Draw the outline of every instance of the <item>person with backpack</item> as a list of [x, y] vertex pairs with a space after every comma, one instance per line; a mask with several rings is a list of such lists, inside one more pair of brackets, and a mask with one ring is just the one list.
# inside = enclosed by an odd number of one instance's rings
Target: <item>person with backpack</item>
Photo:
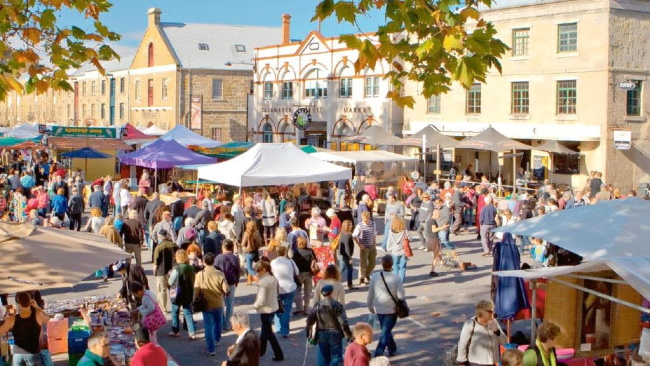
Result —
[[209, 221], [207, 224], [207, 229], [209, 233], [204, 239], [203, 246], [203, 250], [204, 254], [211, 253], [215, 255], [215, 257], [222, 253], [222, 244], [226, 237], [218, 230], [218, 226], [216, 221]]
[[494, 303], [490, 300], [481, 300], [475, 306], [475, 316], [464, 323], [458, 343], [458, 354], [456, 359], [456, 363], [473, 366], [492, 366], [499, 362], [499, 345], [507, 344], [507, 338], [505, 333], [501, 329], [498, 322], [494, 316]]
[[189, 259], [186, 251], [181, 249], [175, 253], [176, 267], [171, 271], [168, 282], [170, 289], [170, 297], [172, 305], [172, 331], [167, 334], [175, 338], [179, 337], [180, 328], [179, 323], [180, 308], [182, 307], [185, 320], [188, 330], [188, 339], [192, 341], [196, 339], [195, 323], [192, 315], [191, 304], [193, 300], [195, 277], [195, 271], [193, 266], [189, 264]]
[[[342, 304], [331, 296], [334, 289], [333, 285], [327, 284], [320, 289], [320, 293], [323, 298], [315, 304], [307, 319], [306, 327], [307, 333], [312, 339], [316, 339], [318, 344], [318, 366], [340, 365], [343, 360], [343, 347], [342, 343], [345, 336], [349, 340], [353, 339], [352, 333], [349, 327], [345, 310]], [[315, 333], [311, 328], [316, 324]]]
[[228, 295], [224, 297], [225, 307], [225, 312], [222, 324], [223, 331], [228, 331], [232, 329], [231, 319], [233, 314], [234, 308], [235, 291], [239, 283], [239, 279], [241, 271], [239, 258], [234, 253], [234, 242], [227, 238], [223, 243], [223, 253], [219, 254], [215, 259], [214, 266], [224, 273], [229, 286], [229, 291]]
[[556, 341], [561, 333], [560, 327], [553, 323], [545, 321], [537, 328], [537, 336], [534, 344], [529, 347], [524, 353], [523, 360], [523, 366], [534, 366], [557, 365], [558, 363], [556, 352]]
[[70, 220], [69, 229], [73, 231], [76, 224], [76, 231], [80, 231], [81, 225], [81, 217], [85, 209], [84, 200], [77, 187], [72, 187], [72, 194], [68, 202], [68, 208], [67, 212]]

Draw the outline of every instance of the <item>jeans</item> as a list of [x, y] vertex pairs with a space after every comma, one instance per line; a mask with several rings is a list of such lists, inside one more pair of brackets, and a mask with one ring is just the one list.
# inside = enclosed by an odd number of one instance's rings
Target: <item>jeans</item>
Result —
[[151, 250], [152, 246], [150, 233], [150, 229], [148, 225], [144, 225], [144, 237], [145, 243], [148, 249]]
[[198, 230], [198, 244], [199, 244], [201, 248], [203, 248], [204, 240], [207, 235], [206, 230], [207, 229], [202, 229]]
[[69, 224], [69, 229], [73, 231], [76, 224], [76, 231], [80, 231], [81, 225], [81, 214], [69, 214], [70, 223]]
[[45, 208], [38, 208], [38, 215], [41, 217], [46, 217], [47, 211], [47, 209]]
[[219, 343], [221, 340], [222, 320], [224, 312], [223, 313], [223, 308], [214, 309], [202, 312], [203, 316], [205, 332], [205, 339], [207, 347], [207, 352], [211, 353], [215, 352], [215, 343]]
[[12, 366], [44, 366], [40, 353], [38, 354], [14, 354], [13, 357]]
[[342, 346], [343, 334], [336, 330], [319, 330], [318, 337], [318, 349], [317, 366], [337, 366], [341, 365], [343, 361], [342, 356]]
[[393, 267], [392, 272], [399, 276], [403, 284], [404, 282], [406, 269], [407, 259], [405, 255], [392, 255], [393, 261]]
[[341, 258], [339, 262], [339, 265], [341, 276], [345, 270], [346, 275], [345, 280], [346, 278], [347, 282], [348, 287], [352, 287], [353, 285], [352, 281], [353, 277], [353, 267], [352, 263], [345, 262], [343, 258]]
[[391, 220], [389, 220], [385, 222], [383, 237], [381, 245], [382, 250], [386, 251], [388, 237], [390, 230], [391, 224]]
[[276, 313], [274, 322], [277, 333], [284, 336], [288, 336], [290, 331], [290, 322], [292, 306], [296, 292], [295, 290], [292, 292], [283, 294], [279, 294], [279, 298], [282, 302], [284, 306], [284, 312], [280, 314]]
[[[189, 307], [183, 306], [183, 314], [185, 319], [185, 323], [187, 324], [189, 334], [192, 335], [196, 334], [195, 328], [195, 324], [192, 316], [192, 312]], [[180, 305], [172, 304], [172, 330], [174, 333], [178, 333], [180, 329], [179, 328], [179, 321]]]
[[275, 314], [271, 313], [269, 314], [260, 314], [261, 325], [260, 344], [260, 353], [262, 357], [266, 353], [267, 343], [270, 343], [273, 350], [274, 355], [276, 359], [284, 359], [283, 353], [278, 341], [273, 332], [272, 326], [273, 318]]
[[438, 232], [438, 236], [441, 243], [446, 248], [450, 250], [454, 250], [455, 246], [449, 242], [449, 230], [443, 230]]
[[492, 251], [493, 243], [493, 235], [495, 235], [491, 232], [495, 225], [489, 225], [485, 224], [484, 226], [483, 223], [480, 227], [481, 243], [483, 247], [483, 252], [488, 253]]
[[296, 293], [295, 299], [296, 311], [307, 311], [311, 297], [312, 289], [313, 287], [312, 276], [310, 272], [301, 272], [298, 276], [299, 281]]
[[419, 222], [419, 224], [417, 228], [416, 227], [416, 232], [420, 239], [420, 245], [426, 247], [426, 240], [424, 237], [424, 232], [426, 229], [426, 227], [425, 222]]
[[363, 247], [360, 251], [360, 260], [359, 279], [369, 278], [376, 265], [377, 250], [374, 246], [372, 247]]
[[418, 209], [414, 208], [411, 208], [410, 211], [411, 217], [409, 223], [409, 230], [411, 230], [412, 231], [417, 229], [418, 227], [419, 220], [418, 219]]
[[235, 285], [229, 285], [230, 290], [228, 296], [224, 296], [224, 304], [225, 302], [224, 311], [224, 315], [222, 323], [222, 328], [225, 332], [232, 328], [231, 322], [231, 318], [233, 313], [234, 307], [235, 293], [237, 286]]
[[245, 253], [245, 257], [246, 267], [248, 274], [253, 276], [257, 276], [257, 272], [254, 270], [253, 266], [255, 255], [254, 253]]
[[107, 267], [103, 267], [102, 270], [103, 274], [103, 278], [108, 278], [109, 270], [109, 268]]
[[396, 352], [397, 348], [392, 334], [392, 330], [396, 324], [397, 318], [397, 314], [377, 314], [377, 318], [379, 322], [381, 327], [380, 336], [377, 347], [374, 354], [374, 357], [382, 356], [386, 348], [388, 348], [389, 355], [392, 355]]

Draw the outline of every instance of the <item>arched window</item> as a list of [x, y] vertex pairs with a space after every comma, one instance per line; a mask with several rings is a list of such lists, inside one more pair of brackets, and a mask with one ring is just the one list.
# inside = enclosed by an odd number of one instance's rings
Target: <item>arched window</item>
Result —
[[273, 141], [273, 129], [271, 124], [267, 122], [263, 127], [263, 143], [272, 143]]
[[153, 67], [154, 65], [154, 47], [153, 43], [150, 43], [148, 47], [148, 67]]
[[305, 84], [305, 98], [327, 98], [327, 82], [325, 73], [318, 69], [313, 69], [307, 74]]

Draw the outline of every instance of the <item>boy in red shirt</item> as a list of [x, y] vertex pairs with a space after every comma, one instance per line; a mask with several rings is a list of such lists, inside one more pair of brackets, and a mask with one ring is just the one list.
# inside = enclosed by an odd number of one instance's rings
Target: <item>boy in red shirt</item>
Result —
[[349, 344], [346, 350], [344, 358], [344, 366], [368, 366], [371, 358], [370, 354], [366, 347], [369, 344], [373, 342], [373, 332], [372, 328], [368, 323], [360, 322], [353, 327], [354, 342]]
[[131, 362], [131, 366], [154, 366], [167, 365], [167, 359], [165, 351], [160, 346], [150, 342], [150, 338], [149, 331], [142, 327], [135, 331], [135, 342], [138, 349], [136, 353], [135, 353]]

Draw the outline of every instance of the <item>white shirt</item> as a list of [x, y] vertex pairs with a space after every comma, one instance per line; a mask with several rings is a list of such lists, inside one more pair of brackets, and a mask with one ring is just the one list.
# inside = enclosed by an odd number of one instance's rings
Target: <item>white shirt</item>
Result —
[[271, 262], [271, 266], [274, 277], [278, 280], [280, 289], [280, 294], [290, 293], [296, 290], [297, 286], [294, 280], [294, 275], [296, 276], [299, 274], [298, 269], [291, 259], [284, 257], [278, 257]]
[[[368, 309], [375, 312], [377, 314], [393, 314], [396, 312], [395, 307], [395, 303], [390, 295], [391, 294], [396, 299], [405, 299], [405, 293], [404, 288], [399, 276], [389, 271], [382, 271], [372, 274], [367, 296]], [[388, 290], [381, 277], [382, 272], [387, 285], [390, 290], [390, 294], [389, 294]]]
[[243, 340], [245, 336], [250, 330], [250, 328], [246, 328], [238, 337], [236, 340], [235, 344], [239, 344]]

